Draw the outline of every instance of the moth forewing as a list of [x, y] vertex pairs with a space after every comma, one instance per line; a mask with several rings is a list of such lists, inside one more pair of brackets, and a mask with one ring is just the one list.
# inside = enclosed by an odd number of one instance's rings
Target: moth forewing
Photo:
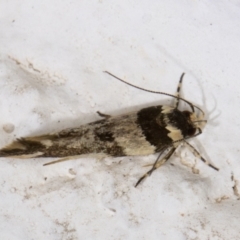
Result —
[[[27, 137], [18, 139], [9, 145], [0, 150], [0, 157], [7, 157], [30, 158], [44, 157], [61, 158], [44, 165], [49, 165], [55, 163], [77, 158], [81, 156], [94, 155], [98, 154], [102, 156], [122, 157], [123, 156], [140, 156], [158, 153], [158, 156], [151, 169], [137, 181], [136, 186], [145, 178], [162, 165], [170, 158], [180, 144], [184, 142], [194, 155], [198, 157], [209, 166], [217, 170], [218, 169], [205, 160], [193, 146], [185, 141], [202, 133], [203, 126], [207, 123], [204, 117], [204, 113], [201, 109], [185, 99], [181, 98], [180, 93], [184, 72], [181, 76], [176, 95], [144, 89], [129, 83], [108, 72], [105, 72], [122, 82], [138, 89], [157, 94], [167, 95], [176, 99], [175, 105], [171, 106], [166, 106], [160, 105], [147, 107], [137, 111], [117, 116], [112, 116], [99, 112], [97, 113], [104, 119], [73, 128], [66, 129], [56, 133], [33, 137]], [[180, 100], [188, 104], [191, 110], [182, 111], [178, 109]], [[164, 156], [161, 155], [166, 152]]]

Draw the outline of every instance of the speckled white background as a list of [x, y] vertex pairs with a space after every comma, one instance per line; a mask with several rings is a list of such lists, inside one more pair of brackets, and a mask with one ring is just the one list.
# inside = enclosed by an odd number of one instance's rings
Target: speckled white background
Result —
[[[139, 91], [121, 83], [102, 72], [107, 70], [132, 83], [150, 89], [174, 93], [181, 73], [186, 72], [183, 88], [184, 97], [199, 105], [207, 112], [208, 123], [202, 135], [190, 141], [202, 154], [220, 168], [219, 172], [214, 171], [193, 157], [191, 153], [183, 147], [161, 168], [136, 189], [134, 185], [138, 179], [147, 169], [142, 165], [153, 162], [157, 156], [111, 159], [99, 161], [93, 158], [74, 160], [47, 167], [41, 165], [49, 160], [43, 159], [14, 160], [1, 158], [0, 164], [0, 240], [33, 240], [119, 239], [217, 240], [239, 239], [240, 203], [239, 117], [240, 77], [240, 5], [238, 0], [204, 1], [175, 0], [153, 1], [107, 1], [103, 0], [95, 1], [50, 1], [42, 0], [22, 1], [2, 1], [0, 9], [0, 135], [0, 147], [5, 146], [17, 137], [53, 132], [68, 127], [74, 127], [99, 118], [95, 112], [99, 110], [108, 114], [119, 114], [155, 104], [172, 104], [172, 99]], [[195, 165], [200, 174], [193, 174], [191, 167]]]

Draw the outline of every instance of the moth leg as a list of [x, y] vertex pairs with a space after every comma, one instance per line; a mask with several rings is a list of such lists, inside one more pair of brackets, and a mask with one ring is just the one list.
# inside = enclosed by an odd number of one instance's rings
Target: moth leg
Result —
[[186, 73], [182, 73], [182, 75], [181, 75], [177, 89], [176, 95], [177, 99], [175, 104], [175, 108], [178, 108], [179, 102], [180, 92], [183, 79], [183, 78], [185, 74]]
[[75, 156], [71, 156], [58, 159], [54, 161], [53, 161], [43, 164], [43, 166], [51, 165], [57, 163], [70, 160], [76, 159], [80, 157], [82, 155], [77, 155]]
[[160, 154], [150, 170], [141, 177], [137, 182], [135, 186], [136, 187], [147, 177], [151, 175], [153, 171], [154, 171], [158, 168], [162, 166], [172, 155], [176, 149], [175, 147], [172, 147], [170, 151], [159, 161]]
[[161, 156], [164, 152], [164, 151], [168, 149], [168, 147], [164, 147], [160, 149], [158, 149], [158, 152], [160, 152], [157, 158], [153, 164], [147, 164], [142, 167], [145, 167], [152, 166], [152, 167], [156, 165], [159, 160]]
[[101, 113], [100, 111], [97, 111], [98, 115], [106, 119], [107, 119], [111, 117], [111, 115]]
[[194, 156], [198, 158], [202, 161], [207, 165], [217, 171], [219, 171], [219, 169], [210, 163], [200, 155], [200, 153], [190, 144], [186, 141], [184, 141], [184, 144], [190, 149]]

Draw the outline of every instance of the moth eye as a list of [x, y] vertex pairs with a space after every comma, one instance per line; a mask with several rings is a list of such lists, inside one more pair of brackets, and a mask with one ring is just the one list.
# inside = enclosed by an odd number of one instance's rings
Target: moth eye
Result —
[[192, 128], [188, 129], [188, 136], [193, 136], [196, 132], [196, 128]]
[[182, 113], [183, 113], [185, 117], [189, 119], [191, 114], [193, 114], [191, 112], [186, 110], [187, 111], [182, 111]]

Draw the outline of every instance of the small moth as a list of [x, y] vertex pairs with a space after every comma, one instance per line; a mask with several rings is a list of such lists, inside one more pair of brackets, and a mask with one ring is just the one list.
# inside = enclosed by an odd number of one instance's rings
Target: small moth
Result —
[[[194, 147], [187, 142], [187, 139], [195, 137], [201, 134], [203, 128], [207, 122], [204, 118], [204, 113], [201, 109], [190, 102], [180, 97], [180, 91], [184, 73], [181, 75], [176, 95], [144, 89], [129, 83], [108, 72], [105, 72], [118, 80], [138, 89], [153, 93], [165, 95], [172, 97], [176, 99], [175, 105], [171, 106], [160, 105], [148, 107], [141, 110], [118, 116], [112, 116], [97, 112], [104, 119], [83, 125], [77, 128], [69, 128], [56, 133], [32, 137], [28, 137], [20, 138], [0, 150], [0, 157], [30, 158], [43, 157], [56, 157], [61, 159], [45, 164], [47, 165], [72, 159], [78, 158], [83, 155], [96, 154], [103, 156], [121, 157], [124, 156], [140, 156], [158, 153], [159, 154], [155, 162], [151, 165], [151, 169], [140, 178], [135, 185], [135, 187], [155, 170], [164, 164], [172, 155], [180, 144], [184, 143], [192, 152], [196, 156], [213, 169], [218, 170], [217, 168], [204, 159]], [[191, 109], [182, 111], [178, 109], [180, 99], [188, 104]]]

